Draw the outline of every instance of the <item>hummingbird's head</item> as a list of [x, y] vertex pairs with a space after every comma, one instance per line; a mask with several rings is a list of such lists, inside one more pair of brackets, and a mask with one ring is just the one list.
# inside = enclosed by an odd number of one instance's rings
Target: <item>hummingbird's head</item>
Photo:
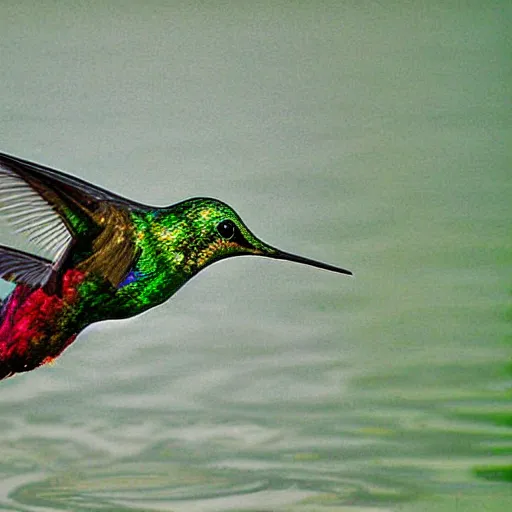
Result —
[[350, 271], [288, 253], [273, 247], [260, 240], [248, 229], [234, 210], [226, 204], [215, 199], [205, 198], [193, 198], [169, 207], [164, 214], [168, 225], [163, 238], [167, 237], [170, 242], [168, 246], [173, 253], [174, 261], [180, 260], [180, 266], [186, 274], [194, 274], [214, 262], [230, 257], [244, 255], [255, 255], [296, 262], [340, 273], [352, 275]]

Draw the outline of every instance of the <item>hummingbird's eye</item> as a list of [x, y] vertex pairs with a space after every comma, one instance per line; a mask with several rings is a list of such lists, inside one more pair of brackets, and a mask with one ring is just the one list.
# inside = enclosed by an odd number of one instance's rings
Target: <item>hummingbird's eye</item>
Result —
[[236, 228], [234, 222], [228, 219], [228, 220], [221, 221], [217, 226], [216, 228], [221, 237], [227, 240], [229, 240], [234, 236]]

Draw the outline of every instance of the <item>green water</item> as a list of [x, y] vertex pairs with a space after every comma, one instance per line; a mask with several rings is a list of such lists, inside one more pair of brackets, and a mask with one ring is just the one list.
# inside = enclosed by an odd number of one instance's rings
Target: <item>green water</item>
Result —
[[[36, 3], [25, 0], [0, 4], [0, 150], [69, 171], [138, 201], [162, 205], [197, 195], [214, 196], [233, 205], [254, 232], [273, 245], [354, 270], [354, 279], [288, 263], [246, 257], [225, 261], [207, 269], [164, 305], [132, 320], [96, 325], [84, 332], [54, 365], [0, 383], [0, 511], [348, 511], [505, 511], [512, 501], [512, 366], [511, 361], [512, 221], [510, 8], [507, 2], [486, 3], [402, 2], [214, 2]], [[10, 239], [2, 227], [3, 244]]]

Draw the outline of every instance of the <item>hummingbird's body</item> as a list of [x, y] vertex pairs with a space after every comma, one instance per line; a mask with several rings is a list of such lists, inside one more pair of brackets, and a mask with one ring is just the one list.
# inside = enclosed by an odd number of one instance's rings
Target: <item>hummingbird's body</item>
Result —
[[280, 251], [257, 239], [229, 206], [215, 199], [203, 198], [190, 199], [169, 207], [159, 208], [136, 203], [64, 173], [0, 153], [0, 211], [19, 232], [26, 232], [31, 240], [53, 256], [49, 259], [0, 245], [0, 277], [17, 285], [1, 304], [0, 319], [0, 379], [15, 373], [31, 370], [57, 357], [85, 327], [95, 322], [134, 316], [164, 302], [201, 269], [214, 262], [232, 256], [249, 254], [296, 261], [343, 273], [351, 272]]

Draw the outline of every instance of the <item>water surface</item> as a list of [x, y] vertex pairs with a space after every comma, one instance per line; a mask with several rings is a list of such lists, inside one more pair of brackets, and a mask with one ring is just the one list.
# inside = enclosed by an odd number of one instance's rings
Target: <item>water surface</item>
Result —
[[[58, 510], [165, 511], [503, 511], [512, 498], [511, 256], [510, 87], [510, 10], [505, 2], [454, 8], [441, 1], [422, 8], [407, 2], [378, 3], [336, 2], [162, 2], [111, 4], [4, 2], [0, 8], [1, 150], [68, 171], [141, 202], [164, 205], [198, 194], [217, 197], [233, 205], [254, 232], [273, 245], [354, 270], [354, 279], [288, 263], [246, 257], [222, 262], [204, 271], [164, 305], [129, 321], [103, 323], [87, 329], [54, 365], [0, 383], [0, 509], [26, 512]], [[2, 227], [2, 244], [13, 240]]]

